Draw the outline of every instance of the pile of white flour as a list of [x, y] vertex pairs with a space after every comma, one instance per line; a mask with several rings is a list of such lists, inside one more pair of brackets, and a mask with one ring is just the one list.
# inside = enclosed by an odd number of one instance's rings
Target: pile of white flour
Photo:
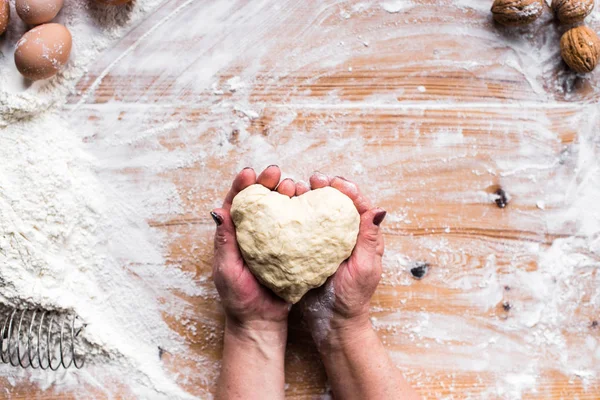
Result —
[[[176, 289], [187, 294], [198, 293], [193, 279], [173, 268], [166, 269], [160, 246], [162, 238], [146, 224], [150, 216], [149, 205], [136, 200], [122, 182], [117, 189], [110, 179], [97, 173], [101, 166], [85, 152], [78, 131], [63, 118], [57, 110], [66, 100], [67, 95], [100, 52], [129, 30], [157, 5], [157, 0], [138, 0], [126, 7], [104, 7], [85, 0], [67, 1], [57, 20], [71, 29], [74, 47], [68, 67], [55, 78], [29, 85], [18, 74], [13, 61], [14, 44], [25, 29], [18, 19], [11, 3], [12, 21], [0, 48], [0, 262], [0, 305], [38, 307], [78, 314], [87, 324], [84, 334], [90, 345], [86, 347], [88, 365], [83, 369], [49, 373], [22, 369], [0, 364], [0, 381], [15, 384], [23, 380], [33, 380], [44, 387], [54, 384], [54, 390], [70, 391], [85, 386], [108, 397], [121, 386], [143, 398], [184, 398], [188, 396], [162, 367], [159, 358], [159, 349], [173, 353], [185, 351], [181, 338], [166, 325], [161, 314], [162, 310], [183, 308], [181, 301], [175, 302], [168, 289]], [[176, 211], [178, 198], [174, 187], [166, 185], [157, 189], [166, 205], [151, 204], [153, 210], [168, 207], [171, 212]], [[108, 380], [116, 383], [109, 388], [102, 383]]]

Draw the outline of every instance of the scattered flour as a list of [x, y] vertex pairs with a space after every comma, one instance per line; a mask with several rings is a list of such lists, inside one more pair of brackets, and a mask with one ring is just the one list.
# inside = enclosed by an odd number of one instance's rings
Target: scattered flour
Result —
[[[15, 385], [29, 379], [45, 388], [58, 384], [59, 390], [75, 392], [82, 384], [115, 396], [102, 382], [118, 381], [140, 398], [183, 398], [187, 396], [158, 360], [158, 346], [168, 352], [186, 352], [184, 341], [161, 318], [165, 310], [186, 315], [188, 305], [170, 294], [171, 288], [190, 295], [205, 295], [192, 277], [164, 264], [164, 238], [146, 223], [158, 213], [173, 215], [186, 209], [173, 183], [165, 181], [152, 188], [150, 199], [139, 196], [139, 187], [116, 176], [118, 168], [163, 169], [204, 162], [207, 156], [228, 157], [235, 153], [239, 165], [265, 166], [276, 161], [289, 164], [293, 178], [306, 177], [312, 168], [351, 153], [358, 160], [350, 166], [366, 185], [373, 173], [385, 172], [392, 181], [402, 181], [403, 165], [414, 166], [405, 153], [366, 152], [366, 146], [377, 146], [377, 138], [364, 138], [361, 129], [336, 122], [336, 117], [350, 111], [383, 109], [418, 117], [435, 110], [480, 107], [493, 111], [507, 107], [504, 98], [461, 104], [463, 100], [410, 102], [397, 100], [410, 91], [401, 90], [350, 102], [332, 89], [324, 98], [306, 88], [303, 97], [271, 105], [270, 136], [253, 135], [249, 128], [267, 106], [253, 99], [255, 76], [270, 48], [253, 45], [258, 40], [277, 42], [256, 32], [268, 31], [257, 14], [236, 15], [243, 23], [232, 23], [225, 36], [218, 25], [196, 24], [190, 38], [201, 37], [203, 47], [228, 49], [200, 58], [198, 72], [180, 75], [174, 85], [199, 92], [212, 86], [210, 111], [219, 120], [204, 122], [199, 132], [217, 128], [209, 149], [157, 150], [162, 165], [156, 166], [156, 152], [134, 159], [119, 146], [174, 131], [196, 137], [198, 132], [186, 132], [185, 120], [141, 127], [140, 120], [129, 121], [127, 139], [109, 130], [89, 148], [81, 143], [82, 133], [71, 123], [53, 113], [96, 57], [156, 6], [157, 1], [138, 0], [128, 8], [105, 8], [80, 0], [67, 3], [59, 18], [71, 28], [75, 45], [69, 67], [56, 78], [26, 87], [15, 72], [11, 50], [25, 27], [13, 23], [1, 47], [0, 70], [0, 149], [0, 243], [0, 303], [24, 303], [75, 312], [87, 322], [86, 335], [94, 359], [84, 370], [52, 375], [0, 366], [0, 377]], [[436, 233], [461, 234], [444, 225], [433, 235], [424, 235], [422, 246], [441, 261], [426, 280], [455, 293], [452, 306], [477, 309], [478, 315], [440, 315], [426, 310], [407, 313], [402, 308], [420, 295], [409, 290], [386, 316], [372, 318], [387, 345], [406, 345], [418, 353], [394, 352], [394, 357], [418, 385], [434, 377], [418, 371], [440, 369], [494, 374], [492, 387], [487, 387], [484, 397], [519, 398], [540, 388], [537, 380], [544, 369], [557, 370], [586, 383], [598, 382], [600, 347], [578, 315], [598, 309], [600, 302], [600, 243], [598, 111], [593, 103], [571, 149], [575, 165], [567, 165], [572, 173], [561, 173], [562, 160], [538, 155], [530, 159], [531, 148], [522, 148], [513, 160], [494, 160], [503, 178], [526, 176], [529, 171], [552, 171], [552, 177], [541, 183], [533, 206], [543, 210], [543, 224], [550, 233], [575, 224], [571, 237], [555, 238], [548, 246], [536, 242], [492, 248], [469, 239], [464, 247], [452, 246]], [[444, 35], [449, 48], [468, 39], [469, 43], [458, 56], [442, 47], [429, 50], [426, 60], [390, 61], [389, 70], [419, 66], [411, 77], [424, 98], [435, 90], [422, 77], [450, 72], [468, 73], [479, 80], [526, 81], [528, 101], [581, 100], [573, 86], [587, 85], [589, 93], [597, 93], [597, 77], [577, 77], [558, 70], [557, 33], [541, 24], [518, 34], [489, 29], [489, 2], [474, 0], [444, 1], [452, 10], [481, 16], [461, 25], [450, 18], [415, 29], [415, 24], [433, 14], [429, 2], [404, 1], [364, 2], [341, 13], [341, 24], [353, 23], [362, 16], [386, 19], [410, 13], [411, 21], [363, 32], [322, 42], [297, 40], [298, 48], [272, 70], [276, 82], [317, 62], [324, 69], [346, 68], [358, 52], [377, 52], [394, 60], [402, 52], [409, 55], [429, 35]], [[475, 155], [477, 143], [461, 126], [432, 132], [429, 139], [416, 133], [413, 147], [418, 154], [448, 146], [473, 149], [456, 158]], [[390, 285], [409, 289], [415, 282], [405, 271], [412, 260], [388, 244], [382, 292]], [[386, 226], [418, 227], [422, 217], [411, 212], [411, 193], [404, 207], [390, 211]], [[479, 316], [502, 303], [507, 286], [520, 288], [519, 297], [512, 302], [513, 317], [503, 320]], [[307, 131], [288, 134], [296, 117], [307, 110], [324, 110], [326, 116]], [[328, 13], [339, 12], [320, 7], [302, 33], [319, 39]], [[251, 47], [252, 58], [219, 84], [217, 75]], [[391, 202], [398, 191], [382, 184], [370, 190], [377, 200]], [[534, 142], [557, 140], [544, 120], [536, 126]], [[130, 66], [149, 69], [162, 63], [149, 51], [146, 59], [131, 58]], [[514, 255], [534, 259], [537, 268], [529, 271], [518, 257], [500, 268], [497, 257]], [[464, 203], [490, 203], [487, 193], [465, 193]], [[217, 1], [208, 16], [231, 12], [224, 1]], [[263, 0], [251, 9], [267, 16], [272, 4]], [[475, 248], [487, 252], [481, 265], [468, 256]], [[101, 108], [104, 114], [120, 115], [119, 102]], [[277, 19], [295, 1], [278, 3], [282, 8], [269, 17]], [[219, 365], [212, 364], [202, 371], [208, 381]], [[519, 228], [532, 220], [525, 214], [512, 224]], [[232, 128], [238, 132], [238, 146], [227, 140]], [[329, 316], [324, 312], [322, 334], [326, 335]], [[403, 45], [382, 47], [380, 38]], [[186, 54], [174, 53], [186, 68]], [[307, 85], [327, 75], [306, 78]], [[589, 22], [598, 24], [598, 13], [592, 14]], [[254, 28], [247, 19], [259, 21]], [[390, 126], [390, 135], [400, 135]], [[221, 191], [227, 183], [217, 182]]]
[[[562, 204], [558, 209], [542, 201], [537, 201], [537, 207], [543, 210], [544, 224], [550, 232], [573, 229], [573, 236], [554, 239], [549, 246], [536, 243], [525, 244], [518, 250], [507, 244], [498, 250], [490, 248], [484, 266], [461, 256], [461, 252], [471, 253], [479, 248], [477, 243], [467, 241], [464, 248], [450, 247], [441, 239], [423, 239], [423, 246], [431, 251], [439, 261], [433, 280], [450, 289], [460, 290], [449, 307], [475, 306], [485, 312], [493, 312], [503, 304], [509, 304], [510, 313], [499, 317], [484, 317], [472, 315], [467, 311], [462, 315], [447, 315], [428, 312], [413, 312], [401, 311], [378, 318], [375, 323], [379, 329], [399, 334], [394, 343], [402, 343], [408, 337], [411, 346], [426, 347], [427, 351], [416, 358], [410, 354], [395, 352], [393, 357], [405, 368], [443, 368], [449, 361], [457, 371], [494, 373], [496, 377], [496, 385], [485, 390], [484, 397], [520, 399], [527, 393], [535, 393], [543, 389], [538, 382], [544, 371], [555, 370], [586, 386], [597, 383], [600, 376], [600, 351], [592, 321], [597, 321], [597, 312], [600, 302], [600, 146], [597, 133], [600, 128], [600, 115], [595, 105], [581, 107], [586, 119], [580, 124], [576, 143], [570, 149], [572, 156], [567, 173], [558, 172], [566, 167], [550, 163], [545, 168], [554, 172], [547, 183], [554, 196], [552, 203]], [[384, 264], [387, 268], [383, 282], [409, 286], [415, 283], [408, 271], [411, 261], [388, 246]], [[528, 254], [537, 266], [533, 269], [525, 268], [518, 259], [508, 260], [510, 265], [501, 267], [496, 258], [513, 253]], [[449, 134], [440, 131], [438, 140]], [[447, 146], [453, 146], [456, 142], [445, 140]], [[466, 266], [458, 272], [455, 265]]]
[[[171, 293], [172, 289], [193, 296], [201, 293], [192, 276], [172, 267], [166, 268], [161, 245], [165, 239], [146, 222], [157, 212], [178, 213], [180, 209], [178, 193], [170, 182], [156, 183], [153, 198], [140, 199], [133, 184], [120, 181], [111, 171], [114, 165], [94, 158], [86, 150], [78, 129], [55, 111], [61, 105], [98, 54], [113, 43], [158, 4], [158, 0], [138, 0], [126, 7], [106, 7], [87, 1], [67, 1], [57, 20], [69, 28], [73, 36], [73, 52], [67, 68], [55, 78], [30, 84], [21, 79], [12, 61], [14, 45], [26, 28], [19, 22], [11, 2], [12, 21], [0, 48], [0, 261], [0, 304], [7, 306], [29, 306], [72, 313], [82, 318], [87, 325], [84, 332], [87, 361], [85, 369], [54, 372], [24, 370], [0, 364], [0, 379], [15, 384], [27, 380], [38, 383], [42, 388], [78, 393], [79, 388], [86, 387], [107, 398], [128, 393], [139, 398], [192, 398], [175, 381], [175, 377], [162, 366], [158, 352], [182, 353], [186, 351], [185, 341], [166, 324], [162, 314], [167, 311], [184, 315], [187, 305]], [[108, 381], [116, 383], [106, 387]]]
[[389, 1], [381, 3], [381, 7], [386, 11], [389, 13], [399, 13], [408, 9], [412, 7], [412, 4], [410, 0], [396, 0], [394, 1]]
[[76, 84], [99, 54], [127, 32], [147, 14], [159, 4], [161, 0], [141, 0], [123, 7], [106, 6], [93, 1], [66, 1], [59, 14], [53, 21], [66, 25], [73, 37], [73, 45], [70, 59], [66, 67], [55, 77], [46, 80], [31, 82], [24, 80], [17, 70], [13, 60], [14, 48], [17, 42], [27, 30], [27, 26], [17, 17], [13, 0], [10, 2], [11, 12], [11, 19], [6, 32], [0, 41], [0, 127], [26, 117], [33, 117], [63, 104], [67, 95], [72, 92]]
[[[84, 336], [91, 344], [88, 363], [84, 371], [68, 371], [63, 379], [84, 383], [88, 374], [107, 375], [106, 362], [115, 366], [113, 373], [126, 369], [131, 381], [130, 389], [139, 395], [161, 394], [180, 397], [184, 394], [162, 369], [158, 357], [158, 346], [168, 351], [182, 351], [185, 347], [182, 339], [169, 329], [162, 317], [163, 306], [157, 302], [157, 291], [170, 308], [179, 307], [183, 313], [185, 307], [169, 294], [169, 289], [176, 288], [191, 295], [198, 294], [191, 277], [165, 266], [160, 247], [161, 237], [146, 225], [150, 216], [147, 205], [132, 203], [133, 189], [101, 180], [96, 173], [103, 168], [82, 149], [81, 142], [71, 126], [59, 117], [51, 114], [44, 114], [32, 120], [13, 124], [0, 134], [0, 157], [2, 161], [0, 172], [0, 260], [0, 303], [15, 306], [27, 305], [72, 312], [88, 323]], [[166, 183], [160, 190], [159, 196], [166, 201], [176, 195], [175, 189]], [[30, 373], [0, 364], [0, 373], [25, 375]], [[36, 372], [31, 376], [43, 380], [44, 372], [41, 377]], [[172, 212], [178, 209], [171, 204]]]

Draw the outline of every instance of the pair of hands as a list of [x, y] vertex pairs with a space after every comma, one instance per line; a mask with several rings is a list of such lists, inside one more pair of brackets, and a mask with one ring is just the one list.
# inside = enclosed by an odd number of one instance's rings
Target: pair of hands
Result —
[[241, 191], [254, 183], [288, 196], [299, 196], [310, 190], [330, 186], [342, 192], [352, 200], [360, 215], [360, 227], [356, 245], [352, 254], [339, 268], [323, 287], [309, 291], [299, 303], [304, 317], [319, 348], [343, 339], [345, 331], [351, 336], [361, 329], [370, 329], [369, 314], [369, 302], [380, 280], [382, 269], [381, 261], [384, 250], [384, 242], [379, 227], [387, 212], [379, 208], [373, 208], [355, 184], [340, 177], [331, 178], [322, 174], [316, 173], [310, 177], [310, 188], [300, 182], [296, 183], [290, 179], [281, 180], [281, 172], [278, 166], [269, 166], [257, 177], [253, 169], [247, 167], [236, 176], [221, 208], [213, 210], [211, 214], [217, 226], [215, 237], [215, 251], [213, 267], [213, 277], [224, 307], [228, 323], [243, 331], [286, 331], [287, 319], [291, 306], [260, 284], [244, 262], [237, 243], [235, 229], [230, 213], [233, 198]]

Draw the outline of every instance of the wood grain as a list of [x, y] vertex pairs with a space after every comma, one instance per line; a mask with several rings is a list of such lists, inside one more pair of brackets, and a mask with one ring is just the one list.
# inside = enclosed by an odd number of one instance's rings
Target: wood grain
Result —
[[[113, 168], [98, 172], [137, 184], [140, 196], [155, 197], [153, 187], [166, 183], [177, 186], [177, 211], [160, 213], [147, 222], [170, 240], [165, 254], [169, 267], [194, 273], [204, 295], [192, 298], [178, 293], [187, 310], [183, 319], [165, 312], [165, 321], [187, 339], [189, 354], [165, 354], [163, 361], [185, 389], [203, 398], [213, 392], [221, 353], [223, 315], [210, 277], [213, 227], [208, 211], [219, 204], [236, 172], [246, 165], [261, 168], [276, 162], [289, 177], [306, 180], [314, 170], [345, 176], [357, 182], [373, 202], [389, 211], [384, 228], [387, 247], [384, 276], [372, 304], [374, 326], [399, 367], [426, 398], [464, 398], [599, 399], [600, 383], [565, 372], [560, 352], [576, 358], [588, 337], [600, 340], [596, 281], [598, 270], [579, 270], [570, 283], [586, 293], [565, 303], [563, 325], [547, 327], [565, 338], [561, 346], [535, 348], [523, 338], [527, 332], [544, 332], [539, 326], [523, 327], [520, 315], [536, 309], [541, 301], [532, 282], [544, 274], [537, 255], [560, 239], [579, 236], [579, 227], [563, 216], [571, 204], [564, 187], [576, 179], [580, 128], [598, 123], [586, 118], [600, 97], [596, 74], [584, 78], [567, 72], [558, 55], [559, 28], [548, 14], [531, 27], [512, 31], [495, 26], [483, 1], [407, 1], [402, 12], [387, 13], [380, 2], [338, 1], [171, 1], [166, 2], [90, 67], [63, 111], [74, 124], [82, 125], [81, 141], [102, 161], [116, 160]], [[286, 362], [287, 395], [294, 399], [316, 398], [327, 393], [326, 377], [308, 333], [293, 309]], [[11, 392], [10, 398], [56, 398], [29, 386]], [[523, 386], [509, 382], [534, 364], [537, 381]], [[409, 269], [426, 262], [430, 270], [422, 280], [414, 280]], [[501, 188], [509, 195], [507, 207], [499, 209], [494, 192]], [[130, 154], [125, 162], [114, 154]]]

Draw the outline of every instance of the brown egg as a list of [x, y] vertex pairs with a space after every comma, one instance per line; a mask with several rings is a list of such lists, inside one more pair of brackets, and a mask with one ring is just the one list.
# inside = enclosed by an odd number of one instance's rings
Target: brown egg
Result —
[[132, 1], [130, 0], [95, 0], [98, 2], [106, 5], [117, 6], [126, 4]]
[[16, 43], [15, 60], [17, 68], [22, 75], [31, 80], [36, 80], [49, 78], [57, 73], [61, 67], [67, 63], [71, 50], [72, 40], [71, 35], [67, 28], [62, 25], [54, 23], [50, 23], [37, 26], [24, 34], [22, 38]]
[[9, 20], [10, 16], [10, 9], [8, 0], [0, 0], [0, 35], [2, 35], [5, 31], [8, 25]]
[[16, 0], [15, 4], [15, 8], [20, 18], [26, 23], [30, 25], [36, 25], [49, 22], [56, 17], [63, 5], [63, 0]]

